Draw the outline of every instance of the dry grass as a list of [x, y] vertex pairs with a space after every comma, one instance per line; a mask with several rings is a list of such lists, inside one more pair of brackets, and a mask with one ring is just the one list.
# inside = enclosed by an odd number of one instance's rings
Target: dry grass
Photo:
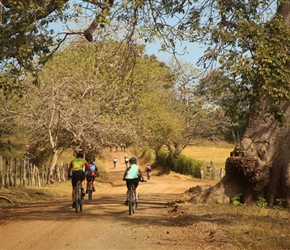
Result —
[[203, 240], [210, 241], [217, 241], [230, 244], [236, 246], [236, 249], [244, 249], [283, 250], [290, 249], [290, 211], [285, 209], [271, 208], [263, 208], [256, 206], [244, 206], [224, 205], [213, 203], [211, 204], [203, 204], [195, 205], [189, 204], [180, 207], [175, 214], [174, 219], [177, 225], [193, 230], [197, 230], [203, 234]]
[[206, 165], [210, 165], [211, 161], [215, 167], [221, 169], [219, 168], [224, 168], [226, 159], [230, 156], [230, 152], [233, 151], [235, 145], [231, 144], [223, 143], [219, 143], [203, 142], [205, 143], [200, 143], [199, 142], [197, 146], [189, 146], [185, 148], [181, 153], [192, 158], [204, 161]]

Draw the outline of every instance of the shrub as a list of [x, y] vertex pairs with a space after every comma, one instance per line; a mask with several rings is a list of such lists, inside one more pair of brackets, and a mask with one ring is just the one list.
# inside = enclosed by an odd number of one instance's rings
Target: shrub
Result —
[[173, 163], [168, 152], [160, 151], [159, 151], [156, 156], [156, 163], [165, 169], [170, 169], [176, 172], [181, 174], [190, 175], [196, 178], [201, 178], [201, 170], [203, 165], [203, 161], [199, 160], [193, 159], [184, 155], [180, 155], [173, 160]]
[[256, 203], [259, 207], [266, 208], [268, 206], [267, 202], [265, 198], [259, 197], [259, 198], [256, 202]]
[[184, 155], [180, 155], [175, 159], [174, 160], [174, 170], [179, 173], [182, 174], [190, 175], [196, 178], [201, 178], [201, 169], [203, 165], [203, 161], [199, 160], [193, 159]]

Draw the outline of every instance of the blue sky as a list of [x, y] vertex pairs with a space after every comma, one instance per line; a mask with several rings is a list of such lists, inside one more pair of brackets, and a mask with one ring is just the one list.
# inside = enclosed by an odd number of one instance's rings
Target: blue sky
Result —
[[[195, 68], [199, 68], [196, 65], [196, 64], [199, 58], [203, 55], [204, 49], [200, 45], [191, 43], [185, 43], [181, 46], [179, 52], [180, 50], [181, 52], [185, 45], [186, 47], [186, 52], [184, 55], [177, 57], [180, 59], [186, 62], [188, 62], [192, 63]], [[170, 53], [163, 52], [159, 51], [160, 49], [160, 45], [161, 44], [158, 43], [154, 44], [146, 45], [147, 51], [146, 49], [146, 54], [155, 54], [159, 60], [164, 61], [165, 63], [169, 62], [172, 56]]]

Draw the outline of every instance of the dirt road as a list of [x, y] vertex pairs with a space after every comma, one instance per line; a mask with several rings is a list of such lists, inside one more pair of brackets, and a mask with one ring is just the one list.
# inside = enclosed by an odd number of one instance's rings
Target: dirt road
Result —
[[[122, 177], [125, 167], [123, 160], [124, 153], [118, 152], [109, 152], [103, 160], [105, 171], [96, 185], [97, 189], [91, 202], [85, 197], [84, 211], [77, 214], [71, 207], [70, 191], [71, 187], [68, 180], [64, 185], [68, 195], [57, 199], [12, 207], [2, 208], [0, 216], [1, 221], [0, 230], [0, 249], [68, 249], [177, 249], [208, 249], [235, 249], [222, 243], [223, 247], [214, 246], [211, 242], [206, 241], [202, 235], [202, 228], [206, 225], [200, 225], [185, 226], [181, 223], [171, 214], [174, 208], [168, 206], [168, 202], [179, 199], [182, 193], [191, 187], [201, 183], [191, 179], [182, 178], [172, 175], [164, 177], [154, 176], [148, 182], [139, 184], [140, 202], [138, 210], [132, 215], [128, 215], [128, 207], [124, 205], [126, 188]], [[117, 157], [117, 167], [113, 168], [113, 156]]]

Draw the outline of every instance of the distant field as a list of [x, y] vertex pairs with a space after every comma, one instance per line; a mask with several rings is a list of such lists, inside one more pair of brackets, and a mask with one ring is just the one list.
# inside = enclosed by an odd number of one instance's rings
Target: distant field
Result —
[[199, 146], [189, 146], [185, 148], [181, 153], [192, 158], [204, 161], [206, 165], [210, 165], [211, 160], [213, 164], [216, 168], [224, 168], [226, 159], [230, 156], [230, 152], [233, 151], [235, 145], [233, 144], [222, 143], [218, 144], [208, 142], [206, 143], [200, 143]]

